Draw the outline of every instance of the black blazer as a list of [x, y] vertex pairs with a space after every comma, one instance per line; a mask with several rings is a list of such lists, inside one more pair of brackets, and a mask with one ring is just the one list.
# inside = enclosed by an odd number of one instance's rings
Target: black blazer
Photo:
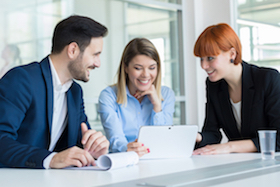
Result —
[[230, 141], [237, 140], [251, 139], [254, 143], [259, 152], [260, 150], [257, 130], [262, 129], [277, 129], [277, 141], [276, 150], [280, 152], [280, 82], [280, 75], [277, 70], [267, 68], [263, 68], [248, 64], [246, 62], [242, 62], [243, 69], [242, 76], [242, 93], [241, 116], [241, 133], [238, 131], [235, 118], [231, 106], [227, 82], [223, 79], [216, 82], [210, 82], [208, 77], [206, 81], [207, 100], [206, 107], [206, 116], [203, 129], [201, 134], [203, 138], [198, 147], [204, 146], [208, 144], [213, 144], [220, 143], [222, 137], [220, 131], [221, 127]]

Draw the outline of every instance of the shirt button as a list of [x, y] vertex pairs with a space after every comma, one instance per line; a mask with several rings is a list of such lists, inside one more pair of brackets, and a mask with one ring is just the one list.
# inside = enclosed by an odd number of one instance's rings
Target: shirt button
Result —
[[140, 114], [140, 112], [137, 113]]

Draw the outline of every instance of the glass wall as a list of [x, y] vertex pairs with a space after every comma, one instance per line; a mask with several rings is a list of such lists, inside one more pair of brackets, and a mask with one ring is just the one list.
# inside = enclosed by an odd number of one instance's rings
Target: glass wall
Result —
[[256, 64], [260, 66], [274, 67], [280, 71], [280, 8], [280, 4], [279, 0], [238, 0], [238, 17], [237, 21], [239, 29], [238, 31], [242, 43], [243, 51], [243, 60], [252, 63]]
[[67, 1], [55, 1], [55, 2], [48, 0], [28, 0], [24, 1], [16, 0], [10, 1], [0, 1], [0, 21], [1, 25], [0, 34], [0, 48], [1, 52], [0, 66], [2, 73], [12, 67], [18, 65], [28, 63], [35, 60], [38, 60], [50, 53], [51, 44], [51, 38], [54, 26], [59, 20], [68, 15]]
[[[185, 108], [183, 80], [180, 80], [180, 70], [183, 70], [182, 54], [179, 54], [180, 43], [179, 28], [181, 28], [180, 16], [182, 15], [181, 0], [152, 0], [146, 1], [143, 5], [141, 0], [137, 1], [121, 0], [48, 0], [10, 0], [10, 1], [0, 1], [0, 22], [2, 26], [0, 29], [0, 50], [3, 51], [0, 61], [0, 70], [5, 70], [17, 65], [24, 64], [34, 61], [39, 61], [49, 54], [51, 50], [51, 39], [55, 25], [61, 20], [73, 14], [77, 14], [87, 16], [92, 18], [108, 27], [109, 31], [108, 35], [104, 39], [104, 47], [101, 56], [101, 67], [92, 71], [89, 83], [78, 82], [83, 86], [84, 93], [85, 109], [91, 124], [96, 129], [101, 130], [101, 124], [96, 110], [97, 106], [99, 93], [109, 85], [113, 84], [123, 49], [130, 40], [136, 37], [145, 37], [151, 40], [159, 51], [162, 64], [163, 77], [162, 78], [163, 84], [173, 89], [177, 98], [174, 119], [174, 124], [183, 124], [185, 120], [184, 109]], [[18, 52], [14, 52], [13, 62], [8, 65], [8, 48]]]

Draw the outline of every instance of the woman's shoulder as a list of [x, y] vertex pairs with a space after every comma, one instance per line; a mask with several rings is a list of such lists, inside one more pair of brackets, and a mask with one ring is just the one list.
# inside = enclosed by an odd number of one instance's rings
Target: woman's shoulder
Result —
[[274, 69], [275, 68], [265, 67], [258, 66], [251, 64], [245, 63], [244, 62], [245, 66], [250, 67], [248, 68], [252, 71], [250, 71], [252, 74], [254, 78], [254, 79], [258, 79], [260, 81], [269, 81], [269, 80], [277, 78], [277, 79], [280, 78], [280, 74], [279, 74], [278, 70]]
[[173, 96], [175, 97], [174, 91], [170, 88], [166, 86], [161, 86], [161, 93], [164, 99], [166, 96], [170, 96], [168, 97]]
[[249, 85], [254, 86], [256, 90], [265, 90], [268, 92], [266, 93], [271, 93], [273, 89], [274, 90], [280, 90], [280, 76], [279, 72], [275, 69], [267, 67], [261, 67], [251, 64], [249, 64], [245, 63], [245, 68], [247, 68], [247, 70], [245, 69], [244, 79], [247, 79], [244, 81], [248, 82]]
[[244, 66], [251, 69], [251, 73], [252, 72], [256, 74], [272, 74], [277, 75], [279, 74], [278, 70], [274, 69], [275, 68], [266, 67], [258, 66], [253, 64], [249, 64], [245, 62], [243, 62], [243, 66]]
[[111, 97], [116, 98], [117, 92], [117, 87], [114, 85], [110, 86], [109, 86], [102, 90], [100, 94], [100, 97]]
[[215, 82], [211, 82], [209, 79], [209, 77], [207, 77], [205, 82], [206, 84], [206, 86], [207, 90], [212, 91], [210, 90], [223, 89], [228, 87], [227, 81], [226, 83], [225, 79], [222, 79]]

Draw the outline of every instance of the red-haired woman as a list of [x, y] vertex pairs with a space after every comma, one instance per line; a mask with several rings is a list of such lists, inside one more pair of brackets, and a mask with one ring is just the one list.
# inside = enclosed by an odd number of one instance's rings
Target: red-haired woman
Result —
[[[260, 151], [258, 136], [258, 129], [278, 129], [276, 150], [280, 151], [280, 140], [279, 136], [280, 122], [280, 74], [274, 69], [258, 67], [242, 61], [241, 45], [238, 37], [234, 31], [229, 25], [223, 23], [211, 26], [204, 30], [197, 40], [194, 49], [194, 55], [201, 58], [201, 67], [205, 70], [208, 75], [206, 82], [207, 99], [206, 108], [206, 116], [202, 132], [197, 134], [197, 148], [193, 154], [217, 154], [237, 152], [253, 152]], [[220, 132], [220, 128], [224, 131], [229, 140], [227, 143], [220, 144], [222, 136]]]

